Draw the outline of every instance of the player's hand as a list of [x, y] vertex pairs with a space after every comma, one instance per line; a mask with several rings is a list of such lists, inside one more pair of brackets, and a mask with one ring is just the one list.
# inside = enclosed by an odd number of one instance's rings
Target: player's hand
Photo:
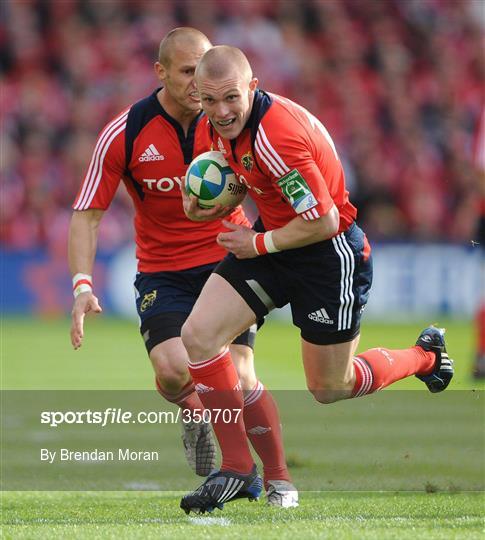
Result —
[[257, 256], [253, 244], [253, 237], [256, 233], [250, 228], [246, 226], [236, 224], [223, 220], [223, 225], [230, 231], [219, 233], [217, 239], [217, 243], [228, 251], [234, 254], [239, 259], [253, 258]]
[[181, 187], [184, 213], [191, 221], [208, 221], [225, 217], [235, 209], [231, 207], [222, 207], [221, 205], [217, 205], [210, 209], [203, 209], [198, 204], [198, 198], [194, 195], [187, 193], [183, 181]]
[[84, 334], [83, 330], [84, 324], [84, 317], [88, 312], [101, 313], [102, 309], [99, 304], [98, 299], [92, 292], [85, 292], [78, 295], [75, 299], [71, 315], [72, 320], [71, 323], [71, 329], [70, 333], [72, 346], [75, 350], [81, 347]]

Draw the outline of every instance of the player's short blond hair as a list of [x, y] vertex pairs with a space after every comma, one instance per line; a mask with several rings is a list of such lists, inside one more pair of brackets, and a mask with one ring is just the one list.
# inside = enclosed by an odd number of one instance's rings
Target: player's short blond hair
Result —
[[213, 79], [220, 79], [225, 78], [236, 72], [249, 82], [253, 76], [250, 64], [244, 53], [239, 49], [235, 47], [222, 45], [213, 47], [204, 53], [196, 69], [196, 77], [204, 76]]

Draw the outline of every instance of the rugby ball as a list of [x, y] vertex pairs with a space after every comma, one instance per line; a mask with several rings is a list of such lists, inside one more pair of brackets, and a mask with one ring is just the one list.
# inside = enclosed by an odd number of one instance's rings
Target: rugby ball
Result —
[[187, 193], [195, 195], [199, 199], [198, 203], [201, 208], [211, 208], [218, 204], [222, 205], [222, 207], [234, 207], [240, 204], [246, 195], [246, 187], [238, 181], [234, 172], [228, 164], [223, 155], [217, 151], [210, 151], [199, 155], [192, 161], [187, 170], [185, 178], [185, 185]]

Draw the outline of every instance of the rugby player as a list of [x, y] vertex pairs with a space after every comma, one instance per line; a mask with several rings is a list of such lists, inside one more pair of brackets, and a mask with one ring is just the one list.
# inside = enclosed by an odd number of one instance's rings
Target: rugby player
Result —
[[[182, 338], [190, 357], [189, 370], [195, 383], [215, 390], [199, 394], [205, 407], [240, 407], [243, 401], [243, 393], [233, 390], [237, 377], [228, 346], [231, 340], [263, 317], [273, 308], [290, 304], [294, 324], [300, 328], [302, 356], [308, 389], [320, 403], [328, 403], [372, 393], [402, 378], [415, 374], [433, 392], [444, 391], [453, 376], [453, 365], [446, 352], [443, 330], [429, 326], [419, 336], [415, 346], [405, 350], [372, 349], [356, 355], [362, 311], [367, 302], [372, 279], [371, 249], [365, 235], [355, 222], [357, 211], [349, 200], [342, 166], [332, 139], [323, 125], [304, 108], [288, 99], [259, 90], [247, 59], [239, 49], [219, 45], [206, 52], [198, 65], [195, 78], [203, 109], [210, 121], [209, 131], [215, 148], [220, 148], [241, 182], [245, 184], [261, 215], [252, 229], [246, 225], [224, 222], [230, 231], [219, 233], [218, 243], [229, 252], [208, 279], [190, 315], [182, 327]], [[199, 488], [182, 499], [181, 506], [186, 512], [211, 510], [234, 498], [253, 498], [258, 486], [258, 475], [241, 425], [217, 423], [213, 424], [224, 459], [220, 471], [210, 476]], [[196, 208], [196, 199], [185, 195], [185, 209], [189, 218]]]
[[[75, 300], [72, 311], [71, 341], [75, 350], [81, 346], [84, 335], [84, 317], [88, 312], [101, 313], [101, 306], [93, 292], [92, 271], [100, 222], [122, 180], [134, 204], [138, 271], [135, 282], [137, 310], [141, 321], [140, 331], [155, 373], [157, 387], [161, 396], [183, 408], [183, 440], [188, 461], [197, 474], [205, 477], [215, 468], [216, 446], [209, 423], [190, 421], [192, 412], [204, 409], [187, 368], [188, 357], [180, 337], [181, 327], [191, 310], [200, 291], [216, 264], [226, 253], [216, 242], [216, 236], [224, 229], [221, 219], [229, 210], [217, 208], [202, 212], [202, 218], [218, 218], [207, 223], [194, 223], [185, 217], [180, 187], [187, 166], [195, 156], [210, 148], [206, 122], [194, 84], [196, 62], [211, 45], [207, 37], [194, 28], [179, 28], [172, 31], [161, 41], [158, 60], [153, 67], [163, 86], [119, 114], [101, 131], [85, 178], [74, 203], [69, 240], [69, 266], [72, 274]], [[256, 378], [253, 362], [253, 347], [256, 325], [251, 325], [232, 341], [230, 347], [244, 396], [237, 424], [244, 430], [263, 463], [268, 502], [277, 506], [290, 507], [298, 505], [298, 494], [291, 482], [284, 456], [280, 422], [276, 404], [271, 395]], [[250, 226], [240, 206], [227, 215], [227, 222], [239, 226]]]

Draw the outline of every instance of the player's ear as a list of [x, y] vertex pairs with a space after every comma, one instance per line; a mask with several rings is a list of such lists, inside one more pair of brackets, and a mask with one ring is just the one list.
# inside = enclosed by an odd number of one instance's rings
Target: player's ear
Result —
[[249, 84], [249, 87], [250, 91], [254, 92], [256, 89], [258, 85], [259, 81], [257, 78], [252, 78]]
[[166, 76], [166, 69], [164, 65], [157, 61], [154, 65], [154, 70], [156, 75], [160, 81], [164, 80]]

